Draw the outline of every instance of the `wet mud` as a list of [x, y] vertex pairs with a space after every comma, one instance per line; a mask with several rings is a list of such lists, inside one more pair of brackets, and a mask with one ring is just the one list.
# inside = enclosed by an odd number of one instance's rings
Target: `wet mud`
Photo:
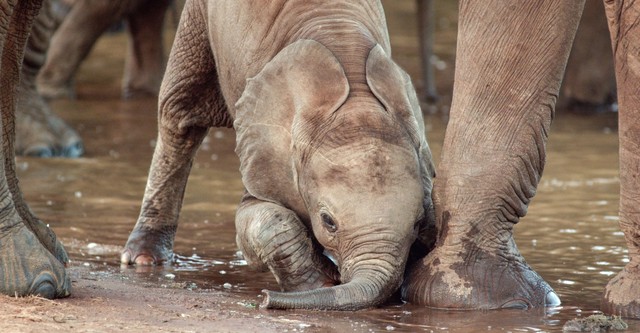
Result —
[[[73, 289], [71, 298], [51, 301], [34, 298], [18, 299], [0, 297], [0, 332], [81, 331], [236, 332], [260, 331], [265, 332], [479, 332], [490, 331], [535, 332], [561, 332], [563, 324], [571, 319], [599, 313], [600, 298], [605, 284], [628, 260], [623, 234], [618, 229], [618, 192], [619, 188], [616, 121], [616, 113], [585, 117], [560, 112], [554, 122], [548, 146], [548, 161], [540, 186], [527, 215], [516, 227], [516, 242], [528, 262], [556, 291], [564, 303], [560, 307], [527, 311], [456, 312], [422, 308], [396, 301], [379, 308], [353, 312], [272, 311], [258, 309], [261, 289], [278, 289], [270, 273], [252, 272], [238, 255], [235, 242], [234, 213], [243, 191], [238, 170], [239, 162], [234, 153], [234, 132], [228, 129], [212, 129], [197, 155], [189, 180], [175, 244], [176, 263], [168, 266], [139, 268], [119, 266], [119, 254], [137, 218], [156, 137], [156, 99], [120, 100], [120, 77], [126, 42], [123, 35], [110, 35], [102, 38], [78, 75], [78, 99], [73, 101], [55, 101], [52, 107], [79, 132], [85, 143], [86, 155], [76, 160], [17, 158], [21, 187], [32, 209], [52, 226], [70, 253]], [[426, 117], [428, 138], [436, 160], [440, 155], [446, 122], [447, 98], [452, 82], [456, 16], [448, 14], [438, 17], [439, 34], [436, 39], [438, 89], [445, 94], [436, 107], [427, 107], [425, 111], [438, 113]], [[413, 1], [400, 1], [388, 12], [394, 58], [413, 75], [416, 85], [420, 85], [418, 49], [412, 13]], [[630, 320], [630, 331], [640, 330], [640, 322]]]

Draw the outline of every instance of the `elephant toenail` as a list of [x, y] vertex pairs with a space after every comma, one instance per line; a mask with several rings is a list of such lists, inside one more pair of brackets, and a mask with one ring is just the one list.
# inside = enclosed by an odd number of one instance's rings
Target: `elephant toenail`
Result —
[[559, 306], [561, 303], [560, 299], [557, 294], [553, 291], [549, 291], [546, 295], [545, 302], [545, 307], [552, 307]]
[[41, 273], [34, 281], [31, 288], [30, 294], [39, 296], [44, 298], [51, 299], [55, 298], [57, 294], [56, 292], [56, 288], [54, 283], [55, 279], [48, 273]]
[[80, 157], [84, 152], [83, 142], [77, 142], [68, 146], [63, 149], [63, 156], [71, 158], [75, 158]]

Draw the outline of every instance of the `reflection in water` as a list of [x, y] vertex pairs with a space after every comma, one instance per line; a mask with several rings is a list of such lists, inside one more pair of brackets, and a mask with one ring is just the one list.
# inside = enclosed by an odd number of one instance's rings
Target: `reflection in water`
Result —
[[[54, 108], [77, 129], [85, 140], [87, 155], [79, 160], [18, 158], [18, 167], [22, 188], [33, 210], [53, 227], [70, 252], [74, 263], [92, 267], [96, 275], [111, 274], [136, 283], [228, 293], [249, 307], [260, 301], [260, 290], [279, 288], [269, 272], [252, 272], [236, 254], [234, 213], [243, 191], [238, 170], [239, 163], [233, 151], [235, 134], [229, 129], [213, 129], [198, 153], [188, 184], [175, 245], [177, 260], [173, 266], [143, 268], [119, 267], [119, 254], [138, 215], [156, 135], [156, 100], [122, 101], [118, 99], [119, 73], [112, 73], [111, 68], [121, 68], [121, 47], [109, 47], [110, 43], [124, 41], [102, 39], [101, 58], [85, 65], [90, 69], [79, 77], [85, 84], [79, 88], [80, 101], [56, 101]], [[516, 240], [527, 261], [552, 285], [563, 301], [563, 306], [551, 309], [527, 311], [456, 312], [428, 309], [396, 303], [377, 309], [355, 312], [262, 312], [258, 315], [299, 324], [302, 331], [355, 331], [442, 332], [511, 331], [517, 332], [560, 331], [563, 323], [572, 318], [597, 313], [604, 284], [628, 261], [623, 235], [618, 228], [618, 192], [619, 188], [615, 114], [584, 118], [561, 114], [555, 119], [548, 146], [548, 162], [538, 192], [531, 205], [528, 214], [516, 228]], [[428, 115], [426, 119], [429, 139], [436, 160], [440, 155], [446, 120]], [[418, 49], [412, 38], [392, 35], [395, 58], [410, 64]], [[440, 16], [438, 26], [455, 27], [455, 18]], [[450, 29], [440, 36], [449, 36], [448, 40], [436, 46], [436, 51], [453, 42]], [[402, 12], [408, 2], [394, 1]], [[453, 53], [440, 52], [441, 58], [450, 60]], [[631, 331], [640, 329], [638, 322], [631, 322]], [[112, 81], [97, 78], [96, 73], [102, 73]], [[410, 73], [417, 73], [419, 68], [408, 65]], [[389, 23], [393, 30], [393, 17], [399, 13], [391, 13]]]

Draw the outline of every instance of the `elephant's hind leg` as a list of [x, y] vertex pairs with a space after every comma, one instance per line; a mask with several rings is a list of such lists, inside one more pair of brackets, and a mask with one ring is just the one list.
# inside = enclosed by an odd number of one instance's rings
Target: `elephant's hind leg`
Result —
[[404, 283], [403, 294], [408, 301], [438, 308], [472, 309], [525, 308], [559, 305], [559, 299], [550, 286], [525, 262], [513, 239], [513, 227], [526, 213], [528, 204], [535, 193], [545, 162], [545, 146], [563, 71], [583, 5], [583, 1], [566, 1], [507, 2], [499, 0], [464, 1], [460, 2], [460, 25], [456, 63], [456, 81], [450, 118], [443, 148], [443, 155], [434, 184], [434, 191], [438, 236], [435, 249], [420, 262], [412, 265]]
[[622, 271], [615, 276], [606, 286], [603, 302], [603, 310], [610, 313], [627, 317], [640, 318], [640, 157], [640, 57], [638, 51], [640, 47], [640, 27], [637, 23], [640, 19], [640, 3], [636, 2], [628, 3], [621, 1], [605, 1], [615, 59], [616, 77], [618, 87], [620, 160], [620, 226], [624, 233], [629, 252], [629, 262]]
[[140, 214], [134, 229], [131, 233], [121, 257], [122, 263], [127, 264], [153, 265], [169, 261], [172, 257], [173, 242], [178, 224], [178, 219], [187, 180], [195, 154], [198, 148], [211, 126], [231, 126], [231, 119], [228, 114], [220, 91], [215, 64], [207, 36], [205, 12], [206, 3], [202, 1], [188, 1], [183, 12], [180, 25], [170, 55], [166, 73], [163, 79], [159, 99], [159, 111], [158, 138], [152, 161]]
[[323, 255], [320, 246], [315, 244], [310, 233], [294, 212], [276, 204], [259, 200], [250, 196], [246, 195], [237, 211], [236, 218], [237, 242], [247, 261], [251, 267], [260, 270], [267, 268], [273, 273], [283, 291], [297, 291], [310, 290], [334, 285], [340, 280], [335, 266]]

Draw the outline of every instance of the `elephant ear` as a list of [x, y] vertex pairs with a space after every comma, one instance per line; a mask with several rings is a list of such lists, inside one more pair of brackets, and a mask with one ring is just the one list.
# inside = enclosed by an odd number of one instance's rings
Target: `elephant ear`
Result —
[[410, 78], [408, 74], [401, 69], [385, 52], [382, 47], [378, 44], [369, 53], [366, 64], [366, 75], [367, 83], [375, 96], [392, 115], [406, 128], [408, 133], [418, 148], [420, 157], [426, 172], [429, 177], [435, 177], [435, 169], [431, 152], [426, 139], [424, 120], [418, 99]]
[[300, 40], [285, 47], [254, 77], [247, 80], [244, 92], [235, 107], [236, 152], [240, 160], [240, 170], [244, 186], [249, 193], [259, 199], [277, 203], [295, 210], [302, 209], [302, 202], [298, 193], [297, 178], [292, 157], [292, 128], [295, 119], [302, 114], [329, 114], [341, 106], [346, 99], [349, 91], [349, 86], [342, 67], [331, 51], [318, 42], [310, 40]]
[[368, 85], [376, 97], [391, 114], [404, 126], [416, 145], [419, 157], [425, 196], [424, 202], [425, 214], [420, 223], [420, 229], [417, 236], [427, 249], [433, 248], [436, 239], [435, 216], [435, 210], [431, 198], [432, 180], [435, 175], [435, 169], [431, 152], [427, 142], [423, 116], [417, 96], [409, 75], [393, 62], [380, 45], [376, 45], [370, 52], [366, 64], [366, 76]]

